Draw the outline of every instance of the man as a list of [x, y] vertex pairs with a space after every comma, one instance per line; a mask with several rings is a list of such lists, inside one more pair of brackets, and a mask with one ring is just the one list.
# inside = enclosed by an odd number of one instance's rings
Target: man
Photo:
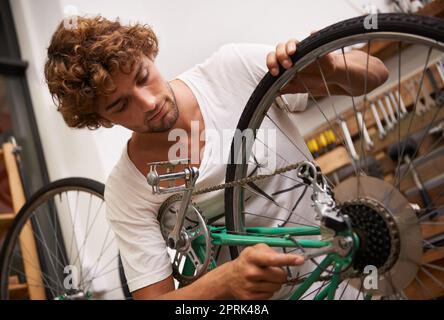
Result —
[[[264, 45], [226, 45], [205, 61], [168, 82], [163, 79], [154, 62], [158, 51], [158, 39], [149, 27], [137, 25], [126, 26], [99, 17], [91, 19], [79, 18], [77, 28], [65, 29], [61, 23], [53, 36], [48, 52], [45, 74], [49, 88], [65, 121], [70, 127], [83, 128], [111, 127], [118, 124], [134, 131], [107, 182], [105, 194], [108, 220], [115, 232], [130, 290], [136, 299], [162, 298], [167, 299], [209, 299], [226, 298], [249, 299], [269, 299], [287, 280], [287, 273], [283, 267], [301, 265], [304, 257], [298, 255], [278, 253], [265, 245], [258, 245], [245, 249], [238, 259], [225, 263], [184, 288], [175, 290], [170, 260], [157, 220], [157, 211], [168, 195], [153, 196], [145, 179], [149, 169], [146, 163], [167, 160], [170, 148], [176, 143], [168, 138], [173, 129], [181, 129], [191, 134], [193, 123], [198, 125], [199, 134], [210, 128], [219, 130], [235, 128], [248, 98], [268, 69], [275, 77], [279, 72], [279, 63], [285, 68], [291, 67], [290, 56], [295, 53], [297, 42], [293, 40], [278, 45], [275, 51]], [[359, 51], [347, 52], [347, 67], [354, 87], [349, 87], [342, 56], [331, 54], [321, 60], [331, 94], [346, 94], [359, 95], [363, 93], [367, 55]], [[210, 159], [215, 150], [212, 140], [206, 137], [198, 146], [189, 144], [188, 149], [197, 148], [203, 156], [196, 164], [201, 172], [196, 186], [201, 187], [222, 183], [225, 175], [225, 165], [212, 165]], [[384, 83], [388, 75], [387, 69], [378, 59], [369, 57], [368, 91]], [[315, 64], [304, 71], [304, 80], [315, 96], [327, 95], [323, 82]], [[285, 93], [293, 93], [295, 109], [303, 110], [307, 99], [304, 86], [295, 79], [285, 89]], [[207, 196], [201, 203], [212, 203], [222, 198], [220, 193]]]

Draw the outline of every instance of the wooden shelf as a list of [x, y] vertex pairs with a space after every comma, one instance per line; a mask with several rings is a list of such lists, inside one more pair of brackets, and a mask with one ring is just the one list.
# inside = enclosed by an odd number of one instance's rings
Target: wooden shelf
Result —
[[[370, 45], [370, 54], [379, 58], [385, 60], [394, 55], [398, 50], [398, 42], [390, 42], [386, 41], [388, 42], [374, 43]], [[415, 14], [423, 16], [430, 16], [444, 18], [444, 0], [436, 0], [430, 3], [425, 6]], [[368, 48], [367, 45], [360, 49], [365, 52], [368, 52]], [[403, 49], [407, 47], [409, 46], [404, 46]]]
[[[40, 267], [36, 244], [31, 223], [27, 222], [20, 234], [18, 244], [20, 246], [23, 263], [23, 271], [28, 283], [19, 283], [17, 276], [10, 277], [9, 286], [11, 299], [21, 299], [44, 300], [46, 297]], [[0, 213], [0, 233], [6, 232], [11, 226], [15, 217], [26, 201], [21, 178], [14, 149], [13, 143], [4, 143], [1, 148], [0, 156], [4, 162], [7, 173], [7, 177], [13, 208], [13, 213]]]
[[19, 283], [19, 280], [17, 276], [11, 276], [9, 279], [9, 289], [10, 299], [18, 300], [22, 300], [28, 298], [28, 285], [25, 283]]

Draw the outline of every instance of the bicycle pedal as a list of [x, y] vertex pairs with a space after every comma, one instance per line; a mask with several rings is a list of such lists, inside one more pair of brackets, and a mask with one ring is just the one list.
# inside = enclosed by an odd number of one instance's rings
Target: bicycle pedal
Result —
[[[179, 192], [193, 189], [199, 173], [198, 169], [190, 166], [190, 159], [178, 159], [173, 161], [165, 161], [148, 163], [150, 170], [146, 177], [148, 183], [152, 188], [154, 194], [162, 194]], [[165, 168], [166, 173], [160, 175], [157, 170], [158, 166]], [[185, 165], [185, 169], [177, 171], [175, 170], [177, 165]], [[176, 186], [177, 180], [184, 180], [184, 184], [180, 186]], [[164, 181], [168, 183], [168, 187], [160, 187], [160, 183]]]

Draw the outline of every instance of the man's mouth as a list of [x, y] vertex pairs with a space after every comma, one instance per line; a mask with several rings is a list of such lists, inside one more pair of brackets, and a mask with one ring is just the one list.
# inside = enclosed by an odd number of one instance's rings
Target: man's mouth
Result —
[[167, 108], [166, 107], [166, 100], [165, 100], [159, 109], [157, 113], [152, 116], [148, 121], [148, 122], [155, 121], [161, 118], [165, 113]]

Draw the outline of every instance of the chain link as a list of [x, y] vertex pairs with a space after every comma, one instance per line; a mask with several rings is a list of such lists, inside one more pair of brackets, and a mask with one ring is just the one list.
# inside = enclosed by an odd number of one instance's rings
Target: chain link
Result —
[[193, 195], [198, 195], [210, 192], [212, 192], [227, 188], [237, 187], [239, 186], [243, 186], [252, 182], [262, 180], [274, 176], [274, 175], [283, 173], [294, 170], [299, 169], [304, 162], [301, 162], [294, 164], [278, 169], [271, 174], [265, 175], [261, 175], [249, 177], [244, 178], [230, 182], [205, 188], [198, 189], [193, 192]]

